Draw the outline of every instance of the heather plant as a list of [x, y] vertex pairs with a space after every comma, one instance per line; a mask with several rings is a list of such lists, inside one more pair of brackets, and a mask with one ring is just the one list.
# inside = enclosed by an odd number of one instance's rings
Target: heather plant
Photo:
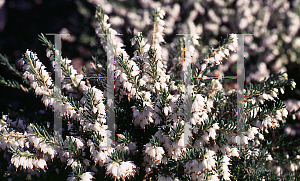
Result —
[[[1, 83], [7, 86], [19, 89], [34, 95], [54, 114], [54, 120], [40, 119], [19, 116], [12, 120], [9, 115], [3, 115], [0, 124], [0, 136], [2, 153], [8, 164], [5, 176], [14, 180], [25, 178], [29, 180], [55, 179], [67, 180], [186, 180], [297, 180], [299, 161], [299, 139], [289, 137], [283, 130], [287, 119], [291, 119], [284, 104], [277, 96], [284, 93], [286, 87], [295, 88], [295, 82], [282, 72], [273, 75], [256, 84], [246, 84], [244, 89], [231, 87], [226, 90], [223, 85], [225, 80], [221, 78], [214, 79], [214, 70], [238, 50], [238, 34], [230, 34], [221, 40], [218, 46], [213, 47], [204, 52], [198, 52], [200, 33], [188, 28], [186, 33], [176, 38], [171, 46], [164, 45], [165, 12], [159, 8], [155, 8], [152, 13], [150, 30], [147, 37], [140, 31], [131, 38], [132, 57], [125, 51], [121, 38], [108, 22], [109, 18], [99, 6], [96, 12], [97, 24], [96, 33], [106, 53], [106, 58], [93, 57], [94, 61], [90, 67], [83, 67], [81, 73], [74, 69], [69, 58], [63, 58], [62, 53], [42, 34], [38, 36], [47, 48], [47, 56], [53, 65], [51, 73], [34, 52], [27, 50], [20, 61], [21, 71], [10, 64], [6, 57], [1, 55], [1, 62], [13, 73], [24, 81], [8, 80], [1, 76]], [[55, 74], [61, 69], [61, 87], [56, 86]], [[56, 123], [55, 119], [62, 119], [61, 129]], [[240, 94], [244, 99], [239, 102]]]
[[[121, 31], [122, 27], [130, 26], [137, 31], [143, 31], [145, 34], [148, 30], [148, 24], [151, 20], [149, 17], [153, 8], [161, 7], [166, 13], [165, 23], [166, 23], [165, 33], [167, 42], [171, 42], [178, 33], [186, 33], [189, 29], [193, 32], [201, 33], [201, 38], [199, 41], [201, 48], [196, 51], [194, 57], [204, 59], [205, 54], [210, 47], [208, 45], [217, 46], [221, 38], [232, 32], [237, 32], [245, 34], [252, 34], [252, 36], [245, 36], [245, 66], [247, 67], [246, 78], [247, 83], [259, 82], [267, 78], [272, 74], [276, 74], [282, 72], [288, 72], [290, 77], [294, 78], [297, 83], [299, 75], [299, 59], [297, 58], [299, 53], [299, 30], [300, 26], [299, 22], [299, 13], [300, 1], [296, 0], [276, 0], [272, 1], [254, 0], [250, 1], [238, 0], [226, 0], [180, 1], [169, 0], [159, 1], [151, 0], [147, 1], [141, 0], [134, 0], [129, 3], [122, 3], [122, 0], [117, 1], [97, 0], [88, 0], [88, 2], [103, 6], [105, 13], [112, 17], [112, 27]], [[214, 76], [234, 75], [235, 71], [235, 62], [237, 57], [234, 53], [229, 59], [214, 70]], [[293, 110], [299, 110], [299, 91], [296, 87], [296, 91], [292, 92], [288, 91], [293, 98], [284, 96], [284, 102], [288, 105], [287, 109], [291, 114]], [[296, 114], [295, 120], [288, 123], [290, 129], [286, 131], [293, 136], [299, 135], [299, 126], [298, 122], [300, 118], [299, 114]], [[166, 57], [168, 51], [164, 51]]]

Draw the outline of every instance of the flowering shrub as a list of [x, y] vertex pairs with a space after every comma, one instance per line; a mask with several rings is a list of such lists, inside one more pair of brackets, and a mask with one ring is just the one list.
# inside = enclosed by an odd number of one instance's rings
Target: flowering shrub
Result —
[[[104, 10], [112, 19], [111, 23], [113, 28], [122, 31], [122, 27], [132, 26], [137, 31], [147, 32], [147, 25], [151, 20], [149, 17], [153, 8], [161, 7], [166, 13], [165, 21], [166, 25], [164, 32], [168, 40], [172, 39], [179, 33], [185, 33], [189, 30], [201, 34], [201, 39], [198, 41], [202, 48], [195, 52], [194, 57], [202, 59], [207, 51], [210, 45], [217, 46], [219, 41], [219, 37], [223, 37], [232, 32], [238, 32], [244, 34], [252, 34], [252, 36], [245, 36], [245, 67], [247, 67], [246, 76], [246, 82], [262, 81], [267, 78], [272, 74], [283, 72], [288, 72], [290, 77], [293, 77], [297, 83], [299, 75], [298, 70], [300, 65], [297, 56], [299, 54], [300, 26], [299, 22], [300, 16], [300, 2], [296, 0], [278, 0], [270, 1], [254, 0], [250, 1], [238, 0], [220, 0], [182, 1], [166, 0], [162, 1], [148, 0], [132, 0], [130, 4], [123, 3], [121, 9], [119, 4], [114, 1], [100, 0], [87, 0], [91, 3], [102, 6]], [[237, 57], [234, 53], [229, 59], [219, 66], [214, 71], [214, 76], [235, 75], [235, 68], [231, 67]], [[299, 109], [299, 95], [294, 92], [289, 92], [293, 98], [298, 97], [296, 100], [289, 97], [289, 101], [284, 98], [284, 103], [288, 104], [287, 109], [290, 112]], [[293, 121], [288, 123], [292, 130], [287, 132], [294, 136], [300, 134], [295, 128], [300, 126]], [[167, 55], [166, 51], [163, 55]], [[299, 120], [299, 115], [296, 120]]]
[[[24, 176], [32, 180], [57, 178], [65, 180], [154, 180], [162, 181], [167, 180], [279, 180], [300, 178], [297, 173], [299, 162], [299, 138], [286, 143], [289, 137], [282, 131], [288, 117], [288, 113], [283, 102], [277, 96], [283, 94], [286, 86], [295, 87], [295, 82], [287, 77], [287, 73], [278, 73], [257, 84], [247, 84], [244, 90], [223, 88], [222, 79], [207, 78], [213, 76], [214, 70], [238, 49], [238, 35], [230, 34], [220, 42], [218, 47], [212, 48], [201, 58], [196, 58], [199, 35], [191, 31], [183, 37], [178, 37], [168, 49], [161, 44], [164, 42], [165, 12], [159, 8], [154, 9], [151, 21], [151, 30], [146, 39], [140, 31], [131, 40], [133, 54], [130, 58], [116, 32], [108, 22], [109, 17], [98, 7], [96, 15], [98, 21], [96, 33], [107, 54], [107, 60], [95, 58], [91, 67], [81, 69], [84, 73], [80, 74], [72, 67], [71, 60], [62, 57], [61, 52], [42, 34], [39, 39], [47, 46], [47, 57], [52, 61], [53, 69], [56, 61], [60, 64], [62, 77], [60, 88], [56, 86], [52, 76], [34, 52], [27, 50], [20, 62], [23, 72], [19, 72], [2, 54], [1, 61], [15, 74], [23, 79], [23, 83], [13, 80], [7, 80], [1, 77], [1, 83], [36, 95], [44, 104], [46, 109], [51, 109], [62, 121], [62, 129], [58, 131], [56, 122], [38, 121], [22, 117], [13, 120], [7, 115], [3, 115], [0, 124], [1, 149], [9, 163], [6, 176], [15, 179]], [[237, 101], [240, 94], [245, 98], [242, 103]], [[113, 75], [114, 87], [110, 82]], [[111, 115], [115, 122], [111, 123]], [[110, 62], [114, 58], [114, 63]]]

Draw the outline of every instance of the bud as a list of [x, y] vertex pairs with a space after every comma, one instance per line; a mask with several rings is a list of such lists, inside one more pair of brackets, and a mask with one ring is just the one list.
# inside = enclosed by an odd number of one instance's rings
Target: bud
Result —
[[288, 74], [286, 73], [285, 72], [282, 76], [287, 80], [288, 80]]
[[117, 134], [118, 137], [124, 140], [126, 140], [126, 137], [125, 136], [121, 134]]
[[296, 82], [292, 81], [291, 89], [293, 89], [291, 90], [295, 89], [296, 85]]
[[268, 134], [269, 132], [266, 128], [264, 131]]
[[271, 94], [271, 96], [276, 97], [277, 97], [277, 95], [275, 91], [272, 91]]
[[284, 89], [282, 88], [280, 88], [280, 91], [283, 95], [284, 93]]

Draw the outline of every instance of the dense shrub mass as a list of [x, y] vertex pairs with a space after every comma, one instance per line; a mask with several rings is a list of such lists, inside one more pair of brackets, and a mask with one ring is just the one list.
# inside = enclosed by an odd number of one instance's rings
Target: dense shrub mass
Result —
[[[10, 64], [7, 58], [1, 55], [1, 63], [23, 81], [5, 79], [1, 76], [1, 83], [9, 87], [15, 88], [36, 96], [44, 105], [46, 110], [52, 110], [55, 119], [45, 117], [18, 115], [12, 118], [8, 115], [3, 115], [0, 124], [1, 153], [8, 164], [3, 170], [3, 176], [10, 180], [40, 180], [45, 179], [76, 180], [209, 180], [299, 180], [299, 139], [291, 137], [287, 134], [296, 134], [290, 126], [286, 126], [288, 121], [294, 119], [295, 115], [289, 114], [284, 103], [279, 96], [285, 93], [287, 87], [295, 90], [296, 84], [293, 79], [288, 79], [285, 66], [277, 65], [290, 60], [296, 62], [293, 57], [298, 51], [296, 42], [289, 50], [282, 48], [297, 40], [298, 25], [295, 19], [299, 18], [296, 11], [299, 3], [295, 2], [277, 1], [271, 4], [255, 1], [245, 5], [243, 1], [203, 1], [199, 2], [189, 1], [185, 4], [181, 2], [161, 1], [137, 1], [131, 10], [125, 4], [121, 10], [119, 2], [92, 1], [100, 5], [96, 12], [97, 24], [95, 28], [96, 34], [106, 54], [94, 58], [90, 66], [77, 70], [71, 65], [72, 60], [63, 57], [61, 52], [42, 34], [38, 36], [47, 48], [46, 55], [53, 66], [47, 68], [33, 51], [27, 50], [19, 61], [20, 69]], [[239, 45], [238, 35], [231, 32], [254, 32], [245, 38], [246, 64], [255, 58], [255, 63], [259, 64], [259, 72], [250, 74], [246, 70], [246, 81], [243, 89], [231, 82], [220, 77], [232, 73], [238, 59], [237, 52]], [[118, 34], [127, 20], [135, 29], [130, 40], [130, 46], [124, 48], [125, 38]], [[53, 78], [61, 68], [61, 85], [59, 88]], [[276, 16], [278, 24], [272, 24], [270, 16], [277, 13], [285, 14], [281, 17]], [[57, 125], [57, 120], [62, 119], [62, 125]], [[111, 18], [106, 14], [117, 13]], [[277, 35], [286, 29], [285, 35]]]

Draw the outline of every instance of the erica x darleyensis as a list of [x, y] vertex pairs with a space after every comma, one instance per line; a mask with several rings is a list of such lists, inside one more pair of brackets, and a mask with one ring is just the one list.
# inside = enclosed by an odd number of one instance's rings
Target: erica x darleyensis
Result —
[[[225, 91], [220, 80], [211, 80], [207, 79], [212, 73], [212, 67], [220, 64], [233, 52], [237, 51], [238, 45], [238, 38], [236, 34], [229, 34], [219, 46], [211, 49], [202, 60], [195, 59], [197, 53], [200, 35], [195, 32], [188, 32], [182, 37], [171, 41], [181, 43], [176, 47], [178, 52], [174, 54], [171, 60], [165, 60], [167, 48], [163, 46], [164, 41], [164, 29], [166, 24], [164, 20], [165, 12], [159, 8], [154, 9], [152, 19], [152, 29], [146, 39], [140, 31], [131, 39], [133, 54], [131, 58], [125, 50], [117, 33], [108, 22], [109, 18], [99, 7], [96, 13], [98, 21], [96, 33], [107, 54], [108, 62], [106, 68], [108, 72], [114, 72], [113, 102], [120, 107], [114, 109], [118, 123], [122, 124], [129, 120], [128, 127], [122, 129], [116, 125], [112, 128], [116, 130], [117, 139], [112, 141], [107, 120], [109, 108], [107, 99], [112, 90], [104, 86], [92, 85], [86, 78], [87, 72], [80, 74], [70, 65], [71, 60], [62, 57], [60, 53], [43, 35], [39, 37], [47, 44], [49, 57], [58, 57], [55, 61], [61, 65], [62, 73], [61, 88], [57, 88], [45, 67], [34, 53], [27, 50], [22, 59], [23, 73], [23, 78], [27, 80], [32, 88], [35, 95], [40, 97], [46, 107], [59, 114], [66, 123], [62, 136], [50, 129], [50, 125], [46, 128], [37, 124], [25, 124], [22, 118], [15, 122], [5, 116], [1, 119], [0, 126], [1, 149], [10, 151], [12, 155], [9, 162], [17, 168], [27, 169], [33, 175], [40, 176], [41, 169], [46, 172], [49, 167], [55, 168], [55, 172], [59, 173], [63, 167], [71, 170], [66, 180], [86, 180], [108, 178], [119, 180], [132, 179], [181, 180], [224, 180], [237, 179], [235, 171], [230, 167], [251, 159], [259, 157], [267, 162], [275, 160], [268, 151], [259, 152], [261, 142], [265, 142], [264, 132], [277, 128], [287, 116], [287, 111], [281, 102], [277, 101], [279, 92], [284, 93], [283, 87], [288, 84], [294, 89], [295, 83], [286, 79], [285, 73], [272, 78], [262, 85], [254, 89], [253, 85], [239, 92], [244, 92], [244, 103], [245, 123], [241, 125], [235, 113], [237, 109], [236, 98], [237, 90]], [[95, 61], [93, 69], [106, 66]], [[60, 168], [55, 166], [52, 162], [61, 162]], [[269, 108], [269, 101], [273, 101], [274, 105]], [[208, 12], [212, 18], [214, 13]], [[105, 85], [109, 81], [102, 80]], [[282, 169], [278, 165], [277, 170]], [[296, 170], [294, 165], [291, 169]], [[124, 134], [119, 132], [125, 130]]]

